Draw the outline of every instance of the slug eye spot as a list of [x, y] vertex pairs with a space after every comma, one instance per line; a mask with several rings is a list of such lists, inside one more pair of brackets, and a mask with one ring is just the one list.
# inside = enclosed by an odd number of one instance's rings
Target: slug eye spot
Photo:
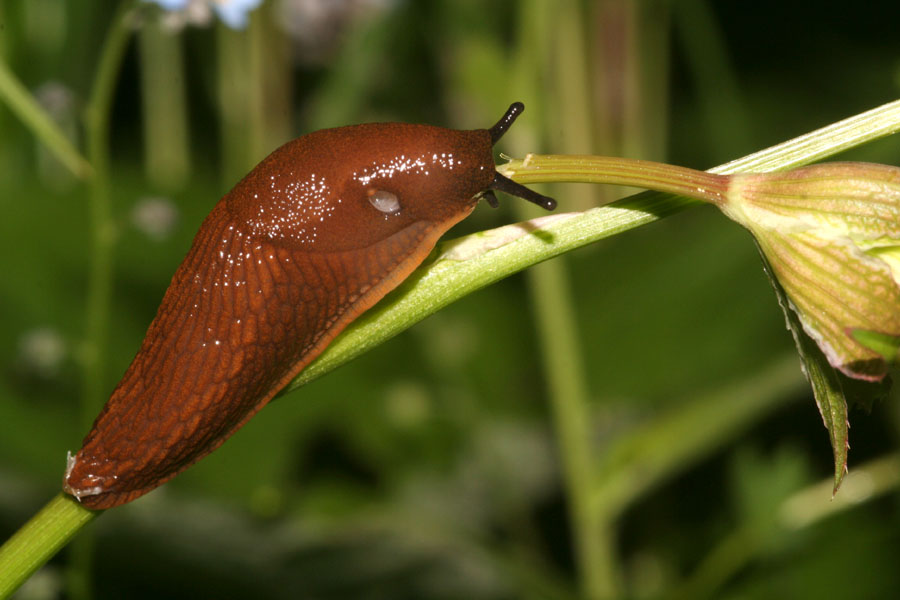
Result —
[[367, 193], [369, 201], [377, 210], [388, 215], [397, 214], [401, 208], [398, 196], [394, 193], [383, 190], [369, 189]]

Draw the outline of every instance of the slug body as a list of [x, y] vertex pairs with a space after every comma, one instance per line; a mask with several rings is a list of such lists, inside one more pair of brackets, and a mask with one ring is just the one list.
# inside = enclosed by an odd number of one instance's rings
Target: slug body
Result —
[[321, 352], [340, 331], [402, 281], [424, 260], [440, 236], [472, 211], [480, 197], [492, 188], [511, 191], [548, 207], [553, 202], [495, 174], [491, 147], [523, 108], [515, 104], [503, 119], [490, 130], [459, 131], [430, 126], [392, 123], [358, 125], [319, 131], [301, 137], [275, 150], [219, 201], [202, 225], [184, 261], [177, 270], [137, 354], [83, 442], [80, 452], [69, 458], [62, 488], [91, 509], [105, 509], [129, 502], [165, 482], [222, 444]]

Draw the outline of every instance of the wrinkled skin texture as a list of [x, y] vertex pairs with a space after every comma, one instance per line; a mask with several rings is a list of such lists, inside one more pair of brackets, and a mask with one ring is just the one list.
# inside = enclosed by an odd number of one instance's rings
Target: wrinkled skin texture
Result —
[[[63, 489], [91, 509], [107, 509], [130, 501], [162, 484], [222, 444], [328, 345], [342, 329], [407, 277], [423, 261], [443, 233], [473, 210], [479, 193], [488, 188], [495, 174], [489, 130], [459, 131], [421, 125], [371, 124], [319, 131], [299, 138], [277, 149], [222, 198], [203, 223], [188, 254], [176, 272], [139, 351], [66, 470]], [[372, 203], [372, 196], [389, 199], [380, 209]]]

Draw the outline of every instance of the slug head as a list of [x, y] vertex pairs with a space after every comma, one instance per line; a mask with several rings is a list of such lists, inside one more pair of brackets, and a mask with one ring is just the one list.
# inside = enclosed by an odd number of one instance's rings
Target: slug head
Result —
[[525, 107], [516, 102], [492, 129], [462, 131], [431, 126], [394, 123], [365, 124], [318, 131], [301, 137], [277, 149], [235, 187], [225, 199], [237, 222], [247, 225], [249, 233], [283, 244], [314, 252], [335, 252], [368, 248], [415, 224], [442, 225], [459, 221], [470, 213], [482, 194], [493, 207], [497, 204], [492, 189], [517, 195], [551, 210], [556, 203], [498, 174], [494, 168], [492, 147]]

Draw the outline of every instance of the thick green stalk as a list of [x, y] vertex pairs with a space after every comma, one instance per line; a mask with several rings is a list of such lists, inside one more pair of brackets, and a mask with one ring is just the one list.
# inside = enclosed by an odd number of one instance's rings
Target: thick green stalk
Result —
[[0, 58], [0, 98], [5, 102], [12, 112], [18, 116], [35, 137], [47, 146], [55, 155], [75, 176], [85, 179], [91, 176], [93, 171], [89, 162], [85, 159], [23, 85], [9, 69], [8, 65]]

